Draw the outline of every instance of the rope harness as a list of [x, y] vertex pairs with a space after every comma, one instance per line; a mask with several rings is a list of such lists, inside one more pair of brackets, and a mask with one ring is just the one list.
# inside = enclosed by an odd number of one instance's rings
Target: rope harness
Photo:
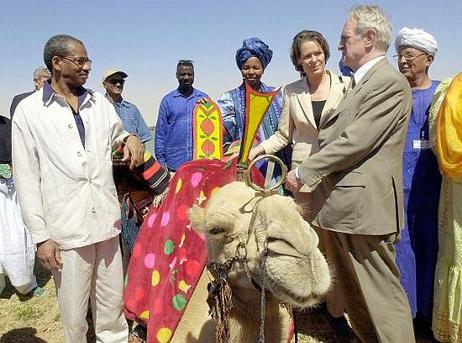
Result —
[[[230, 272], [238, 262], [243, 268], [248, 279], [252, 284], [260, 293], [260, 322], [259, 337], [256, 343], [265, 343], [265, 337], [266, 292], [264, 284], [264, 277], [266, 269], [267, 247], [268, 241], [266, 236], [263, 244], [263, 248], [260, 252], [258, 241], [256, 245], [259, 256], [260, 280], [256, 281], [252, 275], [248, 266], [247, 253], [247, 246], [252, 235], [256, 233], [254, 224], [257, 206], [262, 198], [273, 190], [278, 188], [285, 180], [287, 173], [287, 168], [281, 160], [275, 156], [271, 155], [263, 155], [253, 160], [248, 167], [238, 171], [238, 179], [244, 179], [247, 185], [261, 194], [254, 207], [245, 242], [241, 242], [237, 245], [235, 255], [231, 258], [222, 263], [212, 260], [207, 263], [207, 267], [213, 278], [208, 285], [208, 297], [207, 302], [209, 306], [209, 313], [216, 322], [216, 327], [215, 334], [217, 343], [230, 343], [230, 334], [229, 319], [231, 311], [234, 307], [231, 288], [228, 282], [228, 277]], [[275, 185], [269, 186], [265, 183], [265, 187], [260, 187], [252, 181], [250, 171], [253, 165], [263, 159], [268, 159], [273, 165], [270, 174], [272, 174], [275, 162], [280, 165], [282, 172], [282, 177]]]

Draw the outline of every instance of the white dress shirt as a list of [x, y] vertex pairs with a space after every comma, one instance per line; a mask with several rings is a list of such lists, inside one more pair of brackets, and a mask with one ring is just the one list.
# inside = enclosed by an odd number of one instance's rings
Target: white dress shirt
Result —
[[113, 106], [102, 94], [89, 91], [79, 99], [79, 113], [85, 128], [85, 148], [82, 144], [72, 110], [64, 98], [53, 91], [48, 85], [20, 102], [15, 112], [12, 129], [14, 176], [18, 195], [26, 224], [30, 231], [35, 244], [52, 239], [64, 250], [85, 246], [112, 238], [120, 233], [120, 212], [112, 172], [112, 148], [120, 145], [129, 134], [123, 130], [123, 126]]
[[384, 55], [377, 57], [369, 61], [356, 70], [353, 75], [354, 80], [356, 85], [357, 85], [368, 71], [377, 63], [385, 57]]

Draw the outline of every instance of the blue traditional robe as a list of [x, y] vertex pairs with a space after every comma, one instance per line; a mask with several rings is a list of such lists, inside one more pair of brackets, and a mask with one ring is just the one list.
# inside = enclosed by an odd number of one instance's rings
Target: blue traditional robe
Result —
[[430, 147], [428, 117], [432, 97], [439, 81], [432, 81], [432, 85], [426, 89], [412, 89], [413, 101], [413, 109], [410, 117], [403, 155], [403, 176], [405, 217], [406, 224], [401, 233], [401, 239], [396, 245], [396, 261], [401, 273], [401, 283], [407, 294], [413, 317], [419, 312], [427, 318], [431, 320], [434, 276], [436, 266], [438, 242], [437, 235], [438, 208], [441, 179], [436, 158]]

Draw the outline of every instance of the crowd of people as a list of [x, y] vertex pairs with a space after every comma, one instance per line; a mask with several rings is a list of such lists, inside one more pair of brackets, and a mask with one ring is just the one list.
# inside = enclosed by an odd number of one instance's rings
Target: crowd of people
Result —
[[[430, 79], [429, 71], [438, 51], [437, 39], [425, 30], [405, 27], [395, 37], [396, 65], [389, 64], [385, 55], [391, 44], [391, 23], [379, 6], [357, 5], [348, 12], [338, 46], [342, 54], [340, 73], [325, 68], [330, 55], [329, 44], [319, 31], [304, 30], [296, 34], [291, 43], [290, 58], [299, 77], [280, 91], [269, 107], [255, 138], [249, 159], [265, 154], [279, 154], [289, 169], [285, 186], [304, 211], [304, 218], [315, 228], [320, 240], [320, 248], [334, 271], [334, 283], [326, 298], [328, 313], [337, 320], [345, 321], [345, 312], [356, 337], [363, 342], [414, 342], [416, 328], [430, 332], [440, 342], [462, 342], [462, 123], [462, 81], [460, 75], [442, 82]], [[43, 53], [45, 66], [34, 72], [35, 90], [14, 97], [9, 118], [0, 115], [0, 291], [4, 288], [4, 276], [8, 276], [18, 292], [39, 297], [42, 291], [33, 274], [35, 247], [38, 260], [53, 273], [66, 342], [85, 342], [86, 316], [90, 299], [97, 340], [101, 342], [127, 342], [129, 331], [123, 312], [123, 268], [119, 236], [120, 210], [113, 174], [112, 153], [119, 148], [123, 161], [132, 169], [145, 162], [144, 144], [154, 139], [154, 155], [159, 164], [154, 168], [174, 172], [183, 164], [193, 159], [193, 112], [197, 103], [211, 97], [194, 87], [194, 66], [192, 60], [180, 60], [175, 68], [179, 86], [162, 98], [154, 138], [137, 107], [123, 98], [122, 94], [128, 74], [120, 69], [107, 69], [101, 78], [106, 95], [83, 88], [92, 66], [84, 42], [72, 36], [56, 34], [46, 42]], [[275, 90], [261, 81], [274, 52], [260, 38], [247, 38], [236, 52], [236, 63], [244, 82], [217, 99], [223, 122], [223, 144], [225, 151], [243, 138], [246, 112], [246, 84], [259, 93]]]

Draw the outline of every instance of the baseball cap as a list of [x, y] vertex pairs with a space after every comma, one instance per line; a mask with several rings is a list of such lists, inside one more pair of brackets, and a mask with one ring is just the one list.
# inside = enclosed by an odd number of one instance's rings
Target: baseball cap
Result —
[[115, 74], [119, 74], [125, 79], [128, 75], [128, 74], [120, 70], [115, 68], [112, 68], [107, 70], [103, 73], [103, 77], [102, 79], [103, 83], [108, 77], [113, 75]]

